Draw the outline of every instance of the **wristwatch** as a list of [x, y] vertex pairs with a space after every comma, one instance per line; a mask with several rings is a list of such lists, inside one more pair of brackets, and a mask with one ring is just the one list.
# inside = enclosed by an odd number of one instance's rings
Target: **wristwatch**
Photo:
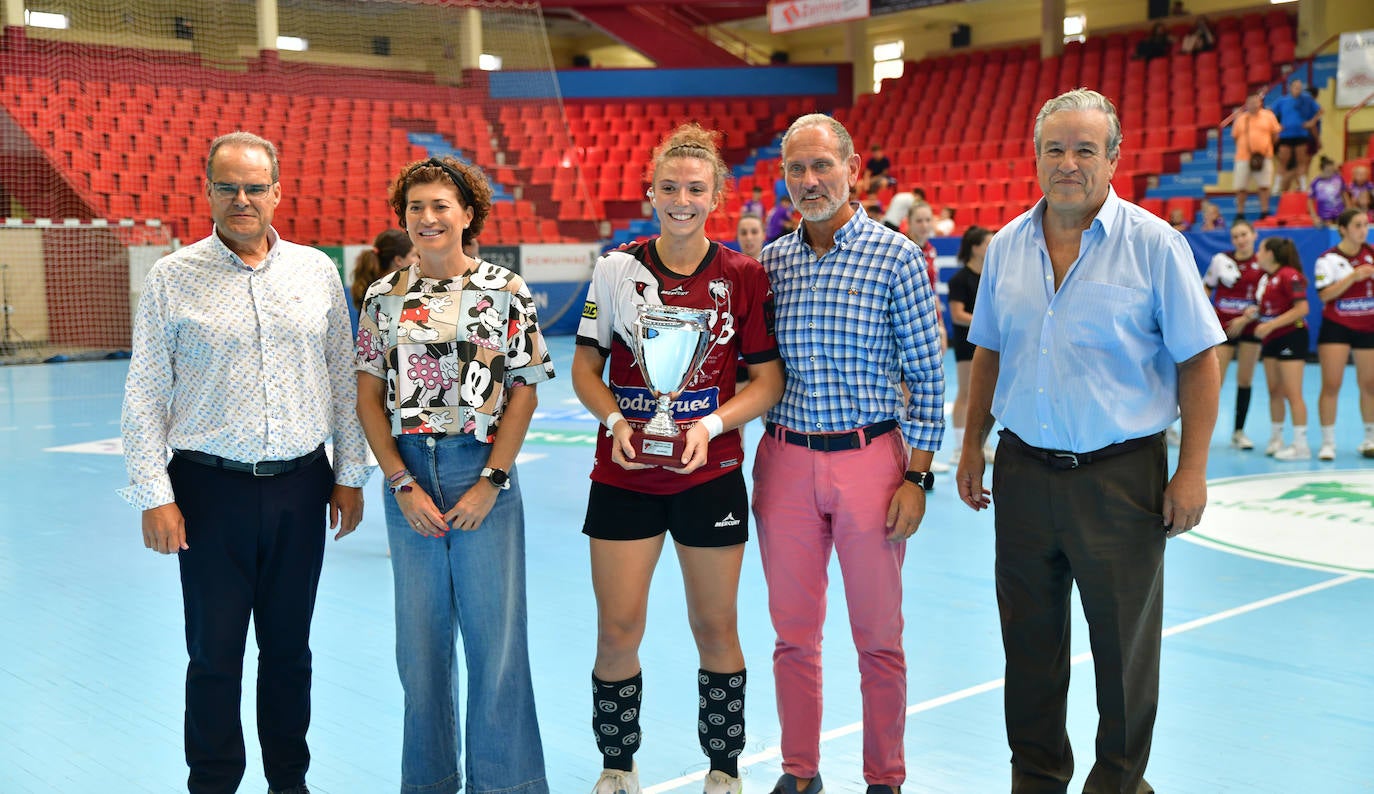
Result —
[[914, 483], [926, 491], [931, 491], [934, 487], [934, 478], [933, 473], [926, 471], [906, 471], [904, 475], [904, 479], [909, 482]]
[[486, 467], [481, 472], [481, 476], [489, 481], [492, 485], [501, 489], [506, 490], [510, 488], [510, 481], [508, 473], [504, 470], [499, 468]]

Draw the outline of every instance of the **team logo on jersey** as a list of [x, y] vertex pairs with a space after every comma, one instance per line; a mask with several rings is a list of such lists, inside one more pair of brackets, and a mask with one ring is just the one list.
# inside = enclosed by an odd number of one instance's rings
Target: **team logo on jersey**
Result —
[[636, 295], [642, 298], [645, 296], [646, 291], [651, 285], [646, 282], [636, 280], [633, 282]]
[[583, 318], [595, 320], [598, 315], [598, 311], [597, 304], [591, 301], [586, 301], [581, 315]]
[[1366, 541], [1374, 526], [1374, 470], [1341, 470], [1234, 478], [1209, 483], [1209, 499], [1203, 523], [1195, 530], [1179, 537], [1226, 551], [1293, 565], [1336, 571], [1374, 573], [1374, 545]]

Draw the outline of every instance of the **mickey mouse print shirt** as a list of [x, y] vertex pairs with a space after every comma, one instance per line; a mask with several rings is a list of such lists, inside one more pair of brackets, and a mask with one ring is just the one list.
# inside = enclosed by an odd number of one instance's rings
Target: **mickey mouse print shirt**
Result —
[[375, 281], [366, 294], [357, 336], [355, 369], [385, 380], [386, 406], [394, 435], [471, 433], [488, 444], [494, 439], [509, 389], [551, 379], [555, 373], [538, 321], [533, 297], [521, 277], [504, 267], [478, 260], [472, 272], [448, 279], [425, 278], [417, 264]]

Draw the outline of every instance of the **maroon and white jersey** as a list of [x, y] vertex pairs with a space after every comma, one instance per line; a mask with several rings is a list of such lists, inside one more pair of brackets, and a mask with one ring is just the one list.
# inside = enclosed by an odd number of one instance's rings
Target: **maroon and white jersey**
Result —
[[[1325, 303], [1323, 310], [1323, 321], [1332, 321], [1352, 330], [1363, 332], [1374, 332], [1374, 281], [1366, 279], [1356, 282], [1336, 299]], [[1336, 246], [1319, 257], [1314, 267], [1315, 287], [1320, 291], [1350, 274], [1356, 268], [1363, 265], [1374, 265], [1374, 248], [1365, 243], [1354, 257], [1348, 257]]]
[[[711, 311], [712, 344], [700, 369], [674, 402], [671, 411], [683, 432], [734, 396], [739, 358], [754, 365], [780, 357], [773, 333], [773, 298], [766, 274], [758, 261], [713, 242], [693, 274], [684, 277], [667, 269], [657, 258], [653, 239], [624, 250], [610, 252], [597, 261], [577, 333], [576, 344], [592, 346], [609, 359], [609, 384], [622, 414], [638, 430], [654, 413], [658, 405], [647, 387], [628, 341], [640, 304], [676, 306], [705, 309]], [[738, 429], [722, 433], [710, 442], [707, 463], [688, 476], [657, 468], [627, 471], [612, 461], [609, 434], [599, 432], [592, 480], [644, 493], [674, 494], [737, 469], [743, 461], [742, 435]]]
[[1212, 302], [1223, 329], [1228, 322], [1242, 315], [1247, 308], [1256, 304], [1256, 291], [1264, 272], [1257, 266], [1257, 257], [1253, 254], [1247, 259], [1237, 258], [1235, 250], [1214, 255], [1203, 279], [1205, 285], [1212, 290]]
[[[1257, 291], [1258, 304], [1260, 311], [1260, 320], [1264, 322], [1271, 321], [1291, 309], [1299, 300], [1306, 300], [1307, 292], [1307, 282], [1305, 276], [1296, 268], [1285, 266], [1279, 268], [1275, 273], [1264, 275]], [[1291, 325], [1277, 329], [1264, 338], [1266, 343], [1305, 327], [1307, 318], [1301, 316]]]

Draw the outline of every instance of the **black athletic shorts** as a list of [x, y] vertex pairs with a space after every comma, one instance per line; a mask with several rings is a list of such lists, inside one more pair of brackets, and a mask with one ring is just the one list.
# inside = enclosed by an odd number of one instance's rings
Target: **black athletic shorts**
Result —
[[1262, 342], [1261, 355], [1263, 359], [1273, 358], [1280, 360], [1305, 360], [1309, 346], [1309, 330], [1305, 327], [1297, 330], [1288, 332], [1276, 337], [1270, 337]]
[[591, 485], [583, 533], [594, 538], [606, 540], [633, 540], [651, 538], [669, 531], [677, 543], [690, 547], [723, 547], [741, 544], [748, 540], [750, 509], [742, 468], [736, 467], [733, 471], [681, 492], [673, 494], [648, 494], [596, 482]]
[[1374, 349], [1374, 332], [1363, 332], [1355, 330], [1336, 322], [1324, 319], [1319, 330], [1318, 345], [1325, 344], [1348, 344], [1354, 349]]

